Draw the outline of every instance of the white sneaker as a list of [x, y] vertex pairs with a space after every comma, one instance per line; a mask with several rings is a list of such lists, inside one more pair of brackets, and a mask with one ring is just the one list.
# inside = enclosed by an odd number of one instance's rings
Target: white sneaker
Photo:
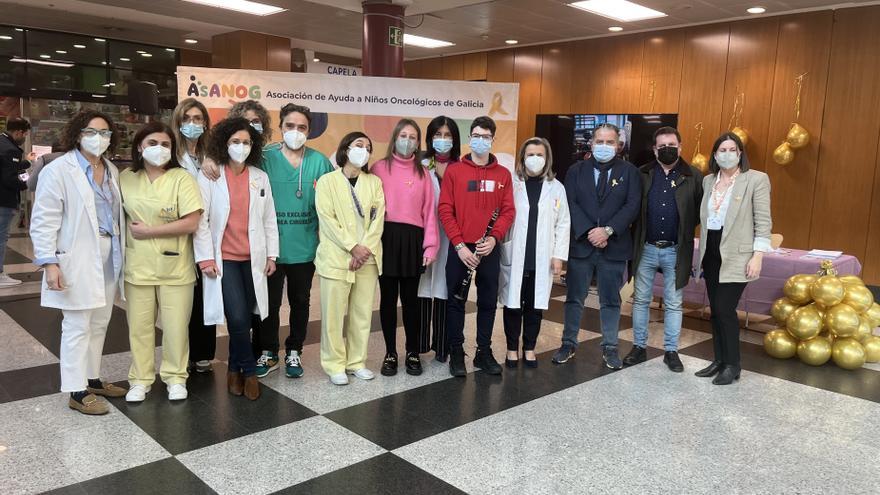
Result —
[[346, 373], [339, 373], [330, 376], [330, 381], [335, 385], [343, 386], [344, 385], [348, 385], [349, 383], [348, 377]]
[[355, 376], [360, 379], [365, 380], [371, 380], [375, 378], [375, 376], [373, 372], [366, 368], [361, 368], [357, 370], [347, 370], [347, 373]]
[[150, 392], [152, 386], [146, 385], [132, 385], [127, 393], [126, 392], [125, 398], [126, 402], [141, 402], [145, 400], [146, 394]]
[[22, 281], [13, 278], [9, 276], [5, 273], [0, 273], [0, 287], [9, 287], [16, 286], [22, 284]]
[[183, 400], [187, 398], [188, 394], [185, 384], [173, 384], [168, 387], [168, 399], [172, 401], [177, 400]]

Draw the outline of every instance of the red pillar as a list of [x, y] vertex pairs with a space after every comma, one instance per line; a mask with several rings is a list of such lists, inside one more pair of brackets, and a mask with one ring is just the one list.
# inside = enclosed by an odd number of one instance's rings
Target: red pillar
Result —
[[403, 53], [403, 43], [402, 39], [404, 27], [403, 21], [405, 6], [379, 1], [366, 0], [362, 3], [364, 23], [362, 54], [363, 75], [368, 76], [400, 77], [404, 76]]

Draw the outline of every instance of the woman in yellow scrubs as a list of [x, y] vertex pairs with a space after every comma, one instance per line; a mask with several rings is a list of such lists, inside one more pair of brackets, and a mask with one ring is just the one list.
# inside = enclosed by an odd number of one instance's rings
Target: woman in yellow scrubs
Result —
[[130, 389], [126, 397], [127, 402], [142, 402], [150, 389], [155, 377], [155, 332], [157, 309], [159, 316], [159, 324], [163, 332], [160, 377], [167, 387], [169, 401], [186, 399], [187, 362], [189, 350], [188, 327], [193, 299], [193, 287], [196, 275], [191, 235], [197, 230], [202, 209], [202, 202], [196, 181], [177, 161], [177, 146], [171, 129], [160, 121], [143, 126], [133, 139], [133, 166], [120, 174], [120, 184], [127, 223], [124, 275], [130, 343], [133, 360], [129, 374]]
[[382, 235], [384, 223], [385, 203], [381, 179], [368, 172], [367, 164], [372, 147], [370, 139], [362, 132], [353, 132], [343, 138], [335, 155], [339, 171], [325, 174], [318, 180], [316, 188], [316, 208], [319, 222], [320, 238], [315, 259], [316, 271], [320, 278], [321, 308], [321, 365], [334, 385], [348, 385], [347, 372], [363, 380], [374, 379], [374, 374], [366, 368], [366, 360], [373, 304], [382, 261]]

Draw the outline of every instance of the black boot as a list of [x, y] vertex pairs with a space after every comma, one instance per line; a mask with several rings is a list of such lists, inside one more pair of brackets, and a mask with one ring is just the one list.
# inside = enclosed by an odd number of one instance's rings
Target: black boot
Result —
[[646, 361], [647, 357], [646, 348], [635, 345], [634, 344], [631, 350], [623, 360], [623, 364], [626, 366], [632, 366]]
[[712, 383], [716, 385], [728, 385], [739, 379], [741, 371], [740, 367], [734, 366], [724, 366], [720, 373], [714, 378]]
[[478, 348], [473, 361], [474, 366], [482, 370], [488, 374], [495, 375], [499, 375], [502, 373], [502, 369], [492, 354], [491, 348]]
[[709, 366], [696, 372], [694, 376], [701, 377], [711, 377], [720, 372], [723, 366], [721, 362], [716, 360], [712, 362]]
[[453, 346], [449, 355], [449, 368], [451, 376], [459, 377], [463, 377], [467, 375], [464, 359], [465, 356], [464, 351], [462, 346]]

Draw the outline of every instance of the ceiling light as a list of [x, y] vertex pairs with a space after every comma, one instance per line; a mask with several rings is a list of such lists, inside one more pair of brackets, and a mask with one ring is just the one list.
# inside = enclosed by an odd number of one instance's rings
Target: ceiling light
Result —
[[313, 57], [313, 62], [318, 63], [316, 62], [320, 62], [320, 59], [316, 57], [314, 59]]
[[661, 17], [666, 17], [665, 13], [625, 0], [587, 0], [568, 4], [574, 7], [583, 10], [605, 17], [611, 18], [623, 22], [629, 22], [656, 18]]
[[619, 26], [612, 26], [608, 28], [609, 31], [614, 32], [619, 32], [623, 30], [623, 28]]
[[131, 61], [130, 58], [123, 57], [122, 56], [119, 60], [123, 62], [129, 62]]
[[139, 54], [143, 57], [152, 57], [153, 55], [149, 53], [144, 52], [144, 53]]
[[106, 61], [102, 61], [101, 64], [103, 65], [107, 65], [107, 62]]
[[185, 39], [184, 42], [188, 44], [197, 44], [198, 42], [198, 40], [194, 39]]
[[84, 49], [87, 47], [84, 45], [80, 44], [76, 44], [72, 46], [75, 48], [82, 49]]
[[56, 53], [61, 54], [67, 54], [67, 51], [65, 50], [56, 50]]
[[213, 7], [221, 8], [255, 15], [264, 16], [270, 15], [285, 11], [288, 9], [262, 3], [246, 0], [185, 0], [185, 1]]
[[136, 53], [141, 54], [148, 53], [142, 50], [137, 50]]
[[19, 32], [23, 32], [24, 30], [21, 28], [15, 28], [15, 30]]
[[95, 94], [90, 95], [94, 98], [106, 98], [106, 95], [96, 94]]
[[54, 62], [42, 60], [28, 59], [14, 57], [9, 61], [17, 63], [28, 63], [49, 66], [69, 68], [69, 67], [73, 67], [74, 63], [62, 62]]
[[436, 48], [452, 46], [454, 45], [454, 43], [418, 36], [404, 33], [404, 44], [425, 48]]
[[102, 38], [94, 38], [95, 41], [101, 42], [105, 42], [106, 40]]
[[13, 38], [13, 37], [6, 35], [0, 35], [0, 40], [12, 40]]
[[43, 59], [50, 59], [51, 57], [50, 55], [46, 54], [42, 54], [38, 56]]
[[506, 40], [505, 43], [509, 45], [514, 45], [518, 43], [518, 40], [510, 39], [508, 40]]
[[110, 82], [112, 83], [108, 83], [101, 86], [103, 87], [113, 87], [117, 84]]
[[165, 50], [168, 52], [174, 53], [176, 50], [172, 48], [166, 48]]
[[762, 14], [766, 12], [766, 9], [763, 7], [752, 7], [748, 9], [747, 8], [747, 12], [751, 14]]

